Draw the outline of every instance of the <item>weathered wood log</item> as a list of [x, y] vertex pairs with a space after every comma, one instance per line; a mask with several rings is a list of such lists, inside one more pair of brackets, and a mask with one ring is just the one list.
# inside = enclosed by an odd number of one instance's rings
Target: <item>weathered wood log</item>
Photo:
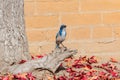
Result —
[[58, 68], [64, 59], [65, 59], [77, 53], [77, 50], [72, 50], [66, 49], [68, 50], [61, 49], [57, 49], [55, 50], [51, 53], [44, 57], [40, 59], [31, 60], [26, 62], [22, 64], [19, 64], [9, 67], [8, 71], [13, 74], [21, 73], [26, 72], [30, 72], [38, 68], [45, 69], [46, 69], [54, 73], [55, 73], [55, 72]]

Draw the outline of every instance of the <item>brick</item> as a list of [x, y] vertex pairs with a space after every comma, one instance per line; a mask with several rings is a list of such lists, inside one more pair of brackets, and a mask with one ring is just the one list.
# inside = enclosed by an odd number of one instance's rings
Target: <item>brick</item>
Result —
[[114, 37], [120, 38], [120, 27], [114, 27], [114, 34], [115, 36]]
[[83, 28], [76, 28], [71, 30], [70, 37], [71, 40], [79, 40], [86, 39], [90, 39], [90, 28], [85, 28], [81, 27]]
[[44, 13], [53, 13], [66, 12], [77, 12], [78, 10], [78, 0], [73, 0], [75, 1], [49, 1], [41, 2], [37, 2], [37, 3], [36, 7], [39, 14]]
[[24, 2], [33, 1], [35, 0], [24, 0]]
[[48, 54], [52, 52], [52, 50], [56, 49], [55, 48], [55, 44], [45, 44], [47, 45], [42, 45], [41, 50], [41, 54]]
[[[29, 45], [29, 51], [31, 55], [35, 56], [36, 55], [45, 54], [49, 54], [51, 52], [53, 52], [51, 51], [55, 49], [55, 44], [44, 44], [46, 45], [39, 44], [41, 45]], [[32, 43], [34, 44], [34, 42]], [[39, 42], [38, 41], [38, 43], [39, 43]]]
[[78, 25], [76, 26], [81, 25], [85, 25], [96, 24], [100, 24], [101, 23], [101, 19], [100, 14], [65, 14], [67, 15], [63, 15], [62, 18], [62, 23], [64, 23], [70, 26], [73, 26]]
[[39, 46], [34, 46], [30, 45], [29, 47], [29, 51], [31, 55], [36, 55], [40, 54]]
[[46, 2], [45, 1], [49, 2], [50, 1], [59, 2], [63, 1], [61, 2], [71, 1], [75, 1], [73, 0], [35, 0], [38, 1], [44, 2], [42, 1]]
[[58, 26], [58, 16], [53, 16], [55, 15], [51, 16], [26, 16], [25, 19], [27, 28], [46, 28], [44, 27], [48, 28], [49, 26], [49, 28]]
[[120, 6], [119, 3], [120, 5], [120, 0], [114, 0], [116, 1], [112, 0], [80, 0], [81, 2], [82, 7], [81, 5], [82, 12], [83, 11], [100, 11], [113, 10], [120, 10]]
[[70, 42], [66, 43], [62, 43], [65, 44], [63, 45], [69, 48], [70, 49], [77, 49], [79, 52], [80, 48], [81, 50], [80, 43]]
[[80, 55], [78, 56], [83, 55], [87, 55], [92, 56], [93, 55], [97, 55], [97, 56], [102, 54], [103, 57], [106, 53], [106, 57], [108, 55], [116, 55], [115, 51], [116, 52], [117, 50], [119, 55], [120, 44], [119, 46], [120, 42], [119, 40], [115, 40], [117, 41], [110, 42], [112, 43], [104, 44], [104, 42], [102, 43], [98, 43], [93, 41], [91, 42], [84, 42], [86, 41], [79, 42], [75, 42], [65, 43], [64, 45], [68, 47], [69, 48], [73, 49], [77, 49], [78, 51], [78, 53], [74, 56]]
[[55, 42], [56, 33], [59, 31], [55, 30], [48, 30], [46, 31], [47, 35], [47, 41], [52, 42], [56, 43]]
[[66, 33], [66, 38], [64, 42], [66, 42], [70, 40], [70, 34], [71, 30], [69, 26], [67, 26], [66, 29], [67, 35]]
[[97, 39], [96, 38], [98, 39], [103, 38], [112, 38], [112, 27], [102, 26], [100, 27], [94, 27], [93, 30], [93, 39]]
[[32, 2], [24, 2], [24, 4], [25, 16], [29, 15], [33, 15], [34, 13], [34, 3]]
[[29, 42], [39, 42], [47, 40], [47, 38], [46, 31], [36, 30], [27, 30], [27, 35]]
[[120, 12], [115, 12], [111, 13], [104, 13], [103, 16], [103, 23], [106, 24], [120, 24], [120, 19], [119, 21], [120, 17]]

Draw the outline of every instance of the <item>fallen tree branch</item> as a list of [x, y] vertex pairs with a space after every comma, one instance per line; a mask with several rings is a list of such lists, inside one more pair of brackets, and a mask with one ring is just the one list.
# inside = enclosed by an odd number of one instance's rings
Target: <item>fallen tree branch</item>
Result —
[[31, 60], [26, 62], [22, 64], [19, 64], [12, 66], [9, 67], [8, 72], [12, 73], [13, 74], [21, 73], [26, 72], [30, 72], [38, 68], [45, 69], [47, 69], [54, 73], [55, 73], [55, 72], [58, 68], [64, 59], [65, 59], [77, 53], [77, 50], [72, 50], [66, 49], [68, 50], [61, 49], [57, 49], [55, 50], [51, 53], [44, 57], [40, 59]]

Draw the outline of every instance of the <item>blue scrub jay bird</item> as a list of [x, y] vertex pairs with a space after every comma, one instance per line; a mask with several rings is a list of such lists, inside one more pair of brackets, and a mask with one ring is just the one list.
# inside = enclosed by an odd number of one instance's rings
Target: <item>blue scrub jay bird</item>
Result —
[[60, 43], [65, 49], [66, 47], [61, 43], [65, 40], [66, 36], [66, 24], [65, 26], [64, 24], [60, 26], [60, 29], [56, 36], [56, 48], [61, 48], [59, 47]]

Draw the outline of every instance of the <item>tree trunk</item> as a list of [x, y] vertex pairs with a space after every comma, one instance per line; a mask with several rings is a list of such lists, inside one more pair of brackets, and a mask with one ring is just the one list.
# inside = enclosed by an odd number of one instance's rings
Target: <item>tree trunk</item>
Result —
[[4, 64], [10, 65], [14, 63], [16, 63], [23, 59], [25, 60], [29, 60], [30, 58], [28, 48], [27, 40], [25, 32], [24, 14], [24, 0], [0, 0], [0, 65], [1, 63], [0, 67], [1, 69], [1, 65], [3, 68], [3, 64], [6, 65]]

